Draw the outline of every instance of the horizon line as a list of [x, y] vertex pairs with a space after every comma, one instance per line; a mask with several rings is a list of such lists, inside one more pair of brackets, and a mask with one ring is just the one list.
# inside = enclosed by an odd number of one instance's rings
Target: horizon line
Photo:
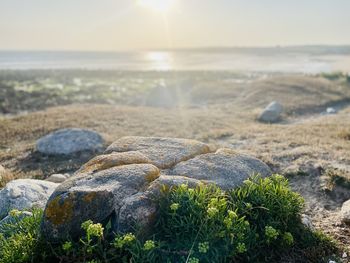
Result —
[[66, 52], [99, 53], [107, 53], [130, 52], [141, 52], [164, 51], [184, 51], [207, 50], [209, 51], [212, 50], [247, 49], [274, 49], [281, 48], [279, 49], [294, 48], [350, 48], [350, 43], [348, 44], [308, 44], [286, 45], [269, 45], [253, 46], [249, 45], [245, 46], [201, 46], [170, 48], [166, 48], [162, 47], [156, 48], [151, 48], [129, 49], [108, 50], [98, 49], [95, 50], [91, 49], [5, 49], [0, 48], [0, 52]]

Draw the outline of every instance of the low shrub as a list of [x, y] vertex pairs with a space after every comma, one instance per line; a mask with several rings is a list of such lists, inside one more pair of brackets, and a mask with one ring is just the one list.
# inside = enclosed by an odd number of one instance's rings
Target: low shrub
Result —
[[22, 216], [20, 211], [14, 210], [9, 213], [12, 218], [11, 223], [4, 224], [0, 225], [0, 263], [15, 262], [31, 262], [35, 257], [35, 253], [37, 249], [37, 245], [40, 243], [39, 232], [40, 224], [42, 216], [42, 211], [38, 210], [34, 210], [32, 216]]
[[[336, 245], [329, 239], [320, 233], [313, 232], [302, 225], [300, 217], [304, 202], [300, 195], [291, 191], [285, 178], [278, 175], [268, 178], [254, 177], [245, 181], [242, 186], [234, 190], [225, 192], [212, 185], [206, 186], [202, 185], [192, 190], [186, 184], [169, 189], [164, 187], [159, 203], [159, 214], [151, 235], [143, 236], [139, 233], [116, 234], [111, 232], [110, 224], [103, 226], [88, 220], [81, 225], [86, 234], [77, 241], [68, 240], [56, 246], [52, 246], [39, 238], [39, 232], [40, 213], [36, 214], [30, 219], [25, 219], [7, 227], [1, 239], [0, 253], [0, 262], [8, 263], [13, 262], [115, 262], [184, 262], [188, 263], [223, 262], [280, 262], [284, 258], [288, 258], [288, 262], [299, 262], [292, 259], [301, 257], [303, 262], [326, 262], [327, 257], [337, 251]], [[23, 229], [17, 227], [23, 224], [30, 224]]]

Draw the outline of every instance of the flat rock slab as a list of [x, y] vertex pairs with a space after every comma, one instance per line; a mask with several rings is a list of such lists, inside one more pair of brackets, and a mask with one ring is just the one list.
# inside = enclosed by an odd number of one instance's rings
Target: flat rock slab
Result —
[[36, 143], [36, 148], [40, 153], [50, 155], [70, 155], [78, 152], [89, 151], [93, 152], [100, 151], [103, 147], [104, 141], [102, 137], [97, 133], [93, 131], [74, 128], [70, 129], [64, 129], [56, 131], [45, 136], [39, 139]]
[[215, 153], [203, 154], [185, 162], [182, 162], [178, 164], [172, 169], [171, 174], [178, 175], [210, 183], [214, 183], [224, 190], [229, 190], [241, 185], [246, 179], [255, 174], [260, 174], [263, 178], [271, 174], [270, 168], [265, 164], [259, 160], [250, 156], [239, 154], [229, 149], [220, 149]]
[[8, 213], [11, 209], [23, 210], [30, 209], [34, 207], [40, 208], [44, 208], [49, 197], [54, 191], [59, 184], [40, 180], [26, 179], [19, 179], [9, 182], [0, 192], [0, 219], [4, 218]]
[[242, 155], [228, 149], [221, 149], [213, 153], [206, 144], [192, 140], [167, 138], [125, 137], [115, 142], [106, 150], [104, 154], [96, 157], [87, 163], [74, 175], [68, 179], [57, 188], [47, 203], [42, 224], [42, 233], [52, 242], [63, 240], [69, 235], [74, 238], [78, 238], [81, 234], [81, 223], [87, 220], [104, 224], [110, 221], [114, 232], [124, 233], [131, 232], [136, 225], [146, 232], [152, 227], [157, 214], [157, 206], [155, 200], [160, 194], [162, 188], [186, 184], [190, 187], [194, 187], [200, 184], [215, 184], [226, 190], [235, 188], [252, 175], [259, 173], [264, 177], [272, 174], [267, 165], [255, 158], [246, 155]]
[[203, 143], [194, 140], [171, 138], [145, 137], [123, 137], [115, 142], [107, 148], [106, 153], [119, 152], [137, 151], [143, 154], [156, 166], [162, 169], [169, 168], [173, 166], [177, 163], [190, 159], [198, 155], [210, 152], [209, 146]]

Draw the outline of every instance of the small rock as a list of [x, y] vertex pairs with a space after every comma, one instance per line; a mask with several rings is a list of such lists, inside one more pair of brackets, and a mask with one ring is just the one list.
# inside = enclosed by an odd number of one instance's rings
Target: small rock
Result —
[[258, 119], [259, 121], [264, 122], [270, 123], [277, 122], [280, 118], [283, 111], [283, 106], [279, 103], [275, 101], [273, 102], [271, 102], [263, 111], [259, 116]]
[[347, 253], [345, 251], [342, 255], [342, 258], [347, 258]]
[[20, 179], [9, 182], [0, 192], [0, 219], [4, 218], [8, 213], [11, 209], [23, 210], [33, 208], [33, 207], [44, 208], [49, 197], [53, 192], [58, 185], [54, 183], [41, 180], [25, 179]]
[[342, 206], [340, 214], [342, 222], [347, 223], [345, 224], [350, 224], [350, 200], [349, 200], [345, 202], [344, 202]]
[[73, 154], [79, 152], [88, 151], [95, 152], [101, 150], [104, 142], [101, 136], [97, 133], [93, 131], [74, 128], [69, 129], [64, 129], [56, 131], [45, 136], [39, 139], [36, 143], [36, 147], [39, 152], [43, 154], [52, 155], [68, 155]]
[[332, 107], [328, 107], [326, 110], [326, 113], [329, 114], [336, 114], [337, 112], [337, 110], [336, 109]]
[[315, 227], [313, 225], [312, 220], [308, 215], [302, 214], [301, 217], [301, 221], [303, 225], [313, 231], [315, 230]]
[[61, 174], [53, 174], [44, 180], [55, 183], [61, 183], [68, 179], [67, 175]]

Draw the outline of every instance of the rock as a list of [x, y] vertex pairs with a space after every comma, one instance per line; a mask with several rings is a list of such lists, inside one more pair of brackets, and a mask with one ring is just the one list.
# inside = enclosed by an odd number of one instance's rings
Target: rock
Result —
[[160, 168], [169, 168], [178, 162], [185, 161], [194, 157], [201, 154], [207, 153], [210, 151], [209, 146], [203, 143], [194, 140], [180, 139], [167, 138], [149, 137], [123, 137], [115, 142], [107, 148], [106, 153], [119, 152], [137, 151], [141, 153], [151, 161], [151, 163]]
[[347, 223], [345, 224], [350, 224], [350, 200], [349, 200], [345, 202], [344, 202], [342, 206], [340, 214], [342, 222]]
[[50, 182], [40, 180], [26, 179], [20, 179], [9, 182], [0, 192], [0, 219], [4, 218], [10, 210], [14, 209], [21, 210], [29, 209], [35, 207], [44, 208], [49, 197], [54, 191], [58, 184]]
[[190, 187], [194, 187], [199, 184], [215, 183], [224, 189], [231, 189], [239, 185], [252, 174], [259, 173], [263, 176], [271, 175], [271, 171], [264, 163], [250, 156], [242, 155], [227, 149], [222, 149], [212, 154], [208, 145], [197, 141], [181, 139], [133, 137], [124, 137], [112, 144], [106, 151], [104, 155], [98, 156], [87, 163], [75, 174], [58, 187], [47, 202], [41, 227], [43, 235], [52, 242], [63, 240], [69, 235], [76, 239], [81, 233], [81, 223], [87, 220], [104, 224], [110, 222], [114, 232], [125, 233], [132, 231], [135, 224], [146, 232], [150, 230], [157, 214], [157, 206], [153, 199], [159, 196], [163, 188], [186, 184]]
[[220, 149], [215, 153], [210, 153], [201, 155], [187, 161], [177, 164], [172, 171], [172, 175], [179, 175], [203, 181], [207, 182], [214, 183], [224, 190], [232, 189], [242, 184], [244, 180], [250, 177], [251, 175], [259, 173], [263, 177], [271, 175], [271, 171], [268, 166], [259, 160], [250, 156], [239, 154], [229, 149]]
[[313, 231], [315, 230], [315, 227], [313, 225], [312, 220], [308, 215], [304, 214], [302, 214], [301, 217], [301, 221], [303, 225]]
[[259, 121], [264, 122], [270, 123], [277, 122], [280, 118], [283, 111], [283, 106], [279, 103], [275, 101], [273, 102], [271, 102], [263, 111], [258, 118]]
[[3, 173], [4, 175], [6, 171], [5, 169], [1, 164], [0, 167], [0, 177]]
[[45, 180], [50, 182], [57, 183], [61, 183], [65, 181], [66, 179], [67, 181], [68, 176], [64, 174], [53, 174], [51, 175], [47, 178]]
[[3, 181], [7, 173], [7, 172], [4, 167], [0, 165], [0, 183]]
[[337, 110], [336, 109], [332, 107], [328, 107], [326, 110], [326, 113], [329, 114], [336, 114], [337, 112]]
[[69, 129], [64, 129], [56, 131], [45, 136], [39, 139], [36, 143], [36, 147], [39, 152], [43, 154], [52, 155], [68, 155], [73, 154], [78, 152], [87, 151], [95, 152], [101, 150], [104, 142], [101, 136], [97, 133], [93, 131], [74, 128]]
[[78, 171], [79, 173], [86, 172], [94, 172], [99, 171], [113, 167], [123, 165], [132, 164], [151, 163], [151, 160], [141, 153], [136, 151], [129, 151], [131, 152], [116, 153], [114, 152], [110, 154], [106, 155], [101, 155], [94, 158], [81, 167], [82, 168]]
[[87, 220], [91, 220], [95, 222], [105, 222], [117, 216], [126, 199], [131, 197], [141, 191], [151, 182], [158, 178], [160, 174], [159, 169], [151, 164], [131, 164], [111, 168], [94, 173], [84, 173], [74, 176], [59, 186], [49, 199], [44, 213], [43, 232], [52, 240], [59, 238], [65, 237], [69, 234], [76, 237], [81, 233], [81, 223]]

